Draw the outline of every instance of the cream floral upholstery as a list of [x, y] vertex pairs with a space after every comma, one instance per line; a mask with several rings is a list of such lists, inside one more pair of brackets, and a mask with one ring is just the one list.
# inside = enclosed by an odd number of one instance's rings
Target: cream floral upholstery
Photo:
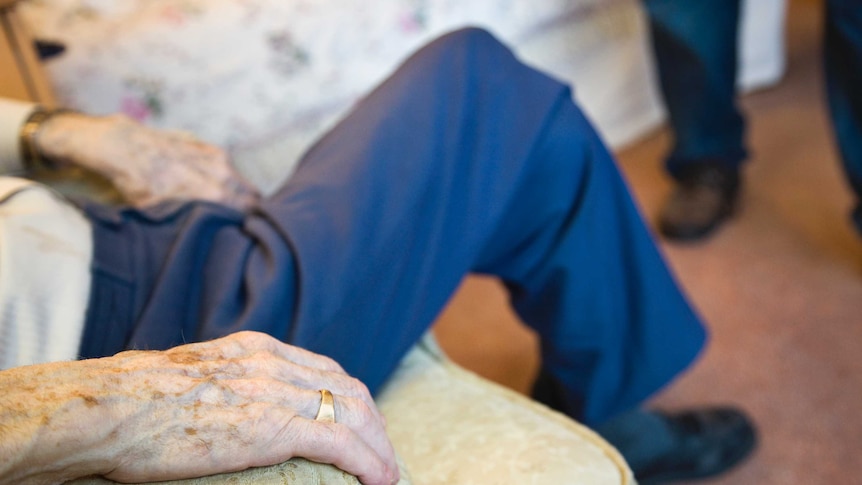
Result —
[[450, 362], [431, 339], [427, 338], [406, 357], [379, 397], [380, 408], [387, 417], [389, 435], [417, 484], [432, 485], [455, 484], [545, 484], [566, 485], [631, 484], [633, 480], [629, 469], [618, 452], [592, 431], [568, 418], [508, 389], [483, 379]]
[[[282, 464], [269, 467], [252, 469], [241, 472], [194, 479], [165, 482], [158, 482], [173, 485], [360, 485], [359, 481], [354, 477], [331, 466], [319, 464], [300, 459], [293, 459]], [[76, 480], [66, 485], [104, 485], [117, 483], [112, 481], [98, 478]]]

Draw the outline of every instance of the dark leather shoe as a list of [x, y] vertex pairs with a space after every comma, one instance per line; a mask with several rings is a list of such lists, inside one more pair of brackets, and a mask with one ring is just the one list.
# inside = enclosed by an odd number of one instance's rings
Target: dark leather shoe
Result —
[[757, 438], [755, 428], [747, 417], [740, 411], [730, 408], [712, 408], [687, 411], [674, 414], [658, 413], [668, 424], [674, 437], [674, 446], [661, 456], [633, 471], [640, 485], [658, 485], [676, 481], [703, 478], [720, 474], [734, 467], [750, 454], [756, 446]]
[[682, 241], [693, 241], [705, 237], [731, 216], [735, 209], [742, 180], [737, 169], [718, 162], [697, 162], [683, 168], [678, 178], [679, 184], [666, 203], [659, 217], [659, 230], [666, 238]]

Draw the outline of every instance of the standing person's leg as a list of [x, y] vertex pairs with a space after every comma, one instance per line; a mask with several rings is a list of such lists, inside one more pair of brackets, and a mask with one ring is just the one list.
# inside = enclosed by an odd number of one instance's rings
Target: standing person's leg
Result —
[[660, 229], [667, 237], [683, 240], [697, 239], [706, 235], [732, 214], [737, 200], [740, 182], [739, 169], [746, 156], [744, 141], [744, 120], [736, 104], [737, 42], [740, 0], [644, 0], [648, 14], [660, 85], [674, 136], [674, 143], [667, 160], [667, 170], [680, 184], [667, 202], [660, 216]]
[[857, 205], [853, 213], [853, 218], [858, 230], [862, 233], [862, 12], [857, 1], [845, 0], [828, 0], [826, 8], [826, 17], [824, 51], [824, 59], [828, 100], [833, 127], [848, 180], [857, 197]]

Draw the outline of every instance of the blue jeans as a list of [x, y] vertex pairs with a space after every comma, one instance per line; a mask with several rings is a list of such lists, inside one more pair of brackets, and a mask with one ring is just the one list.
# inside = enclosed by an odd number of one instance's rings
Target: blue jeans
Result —
[[[669, 112], [669, 121], [676, 139], [667, 161], [668, 171], [675, 177], [685, 164], [707, 159], [723, 162], [732, 167], [739, 167], [746, 157], [744, 137], [745, 123], [735, 101], [735, 88], [737, 64], [737, 44], [740, 5], [738, 0], [644, 0], [649, 17], [661, 88]], [[826, 88], [833, 128], [848, 179], [858, 198], [862, 199], [862, 76], [862, 9], [857, 0], [827, 0], [826, 13], [824, 66], [826, 73]], [[853, 215], [858, 229], [862, 232], [862, 205], [858, 205]]]
[[706, 334], [657, 250], [612, 159], [566, 87], [517, 61], [511, 52], [487, 33], [473, 29], [448, 35], [423, 48], [309, 150], [288, 183], [247, 215], [208, 203], [169, 205], [143, 211], [95, 206], [87, 208], [94, 225], [94, 278], [81, 353], [85, 357], [109, 354], [127, 348], [159, 349], [242, 330], [257, 330], [333, 358], [375, 392], [431, 324], [468, 271], [496, 275], [507, 284], [514, 309], [540, 335], [543, 369], [563, 390], [560, 409], [593, 424], [634, 407], [685, 368], [698, 354]]

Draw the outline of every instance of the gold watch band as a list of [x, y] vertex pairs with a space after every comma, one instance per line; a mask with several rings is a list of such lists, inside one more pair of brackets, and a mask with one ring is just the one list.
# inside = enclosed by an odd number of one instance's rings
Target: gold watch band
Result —
[[55, 162], [43, 157], [38, 148], [37, 142], [39, 133], [44, 123], [53, 117], [59, 114], [68, 113], [73, 111], [63, 109], [49, 110], [39, 107], [31, 113], [21, 128], [19, 137], [20, 149], [23, 165], [27, 171], [54, 170], [59, 167]]

